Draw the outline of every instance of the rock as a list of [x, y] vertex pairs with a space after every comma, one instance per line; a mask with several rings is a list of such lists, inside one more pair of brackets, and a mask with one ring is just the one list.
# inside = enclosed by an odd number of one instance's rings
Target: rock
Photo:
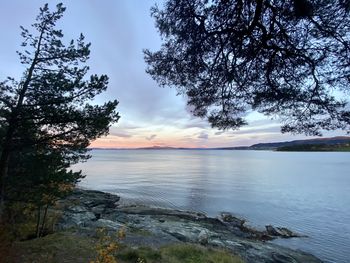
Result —
[[189, 242], [215, 246], [229, 250], [240, 255], [245, 262], [250, 263], [260, 262], [265, 263], [280, 262], [299, 263], [303, 262], [314, 263], [321, 263], [319, 259], [307, 253], [287, 248], [268, 242], [263, 241], [278, 237], [293, 237], [298, 235], [286, 228], [269, 226], [263, 231], [257, 230], [245, 225], [245, 220], [228, 213], [223, 213], [217, 218], [212, 218], [200, 213], [144, 206], [117, 206], [118, 197], [97, 191], [76, 190], [74, 194], [66, 199], [66, 203], [61, 205], [64, 210], [63, 222], [61, 226], [68, 228], [72, 226], [84, 226], [79, 229], [85, 233], [94, 234], [97, 227], [102, 227], [114, 232], [127, 225], [131, 229], [137, 229], [141, 231], [129, 231], [124, 241], [130, 245], [153, 246], [159, 247], [165, 244], [177, 242]]
[[209, 237], [206, 231], [204, 230], [203, 230], [199, 233], [198, 238], [198, 242], [203, 245], [204, 245], [208, 244], [209, 238]]
[[103, 214], [106, 208], [107, 207], [103, 204], [99, 205], [98, 205], [91, 208], [91, 210], [95, 215], [99, 217], [100, 216]]
[[174, 237], [180, 241], [185, 242], [190, 242], [191, 240], [185, 235], [181, 233], [177, 232], [166, 232], [169, 234]]
[[96, 207], [102, 205], [106, 208], [108, 208], [113, 209], [117, 207], [117, 203], [120, 199], [120, 197], [119, 196], [106, 193], [100, 191], [75, 189], [73, 193], [70, 198], [71, 199], [75, 199], [79, 200], [79, 202], [89, 208]]
[[271, 225], [266, 225], [265, 227], [268, 234], [274, 236], [280, 236], [279, 232]]
[[96, 227], [107, 228], [105, 229], [114, 230], [118, 230], [124, 227], [125, 227], [125, 225], [117, 222], [105, 219], [98, 219], [97, 221], [93, 223]]
[[232, 215], [231, 213], [223, 212], [221, 214], [221, 220], [226, 223], [230, 223], [230, 224], [238, 227], [242, 227], [246, 221], [244, 220], [246, 219], [241, 219]]
[[77, 205], [76, 206], [72, 205], [68, 207], [67, 210], [74, 213], [79, 213], [88, 212], [87, 208], [83, 206]]
[[210, 241], [210, 245], [218, 247], [224, 247], [225, 245], [222, 241], [218, 239], [215, 239]]
[[266, 230], [267, 233], [272, 236], [276, 236], [284, 238], [298, 237], [302, 237], [303, 236], [299, 234], [292, 231], [287, 228], [283, 227], [273, 227], [272, 225], [269, 225], [265, 226]]
[[94, 213], [90, 212], [82, 212], [78, 213], [67, 213], [63, 216], [63, 220], [58, 224], [62, 227], [61, 228], [65, 229], [74, 226], [85, 226], [87, 223], [96, 219]]
[[290, 256], [281, 254], [278, 254], [274, 252], [273, 254], [272, 252], [272, 257], [276, 262], [281, 263], [298, 263], [295, 259]]

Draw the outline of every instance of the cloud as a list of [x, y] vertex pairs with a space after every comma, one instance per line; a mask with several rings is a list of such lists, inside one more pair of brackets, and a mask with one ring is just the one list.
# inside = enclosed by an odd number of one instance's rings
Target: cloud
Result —
[[122, 138], [131, 138], [133, 135], [128, 132], [124, 130], [119, 129], [115, 127], [111, 127], [110, 130], [109, 135], [110, 135]]
[[198, 136], [197, 138], [202, 139], [208, 139], [209, 137], [207, 133], [205, 132], [201, 132]]
[[121, 133], [123, 132], [119, 133], [113, 133], [111, 134], [117, 137], [126, 138], [130, 138], [133, 136], [131, 134]]
[[280, 127], [277, 125], [272, 125], [268, 127], [260, 127], [244, 128], [240, 129], [242, 130], [237, 130], [230, 132], [229, 137], [235, 137], [235, 135], [243, 135], [252, 134], [256, 135], [269, 133], [272, 134], [279, 134], [280, 132]]
[[191, 115], [188, 115], [186, 121], [186, 122], [183, 126], [183, 128], [196, 128], [205, 129], [210, 127], [210, 126], [207, 120], [198, 118]]
[[146, 140], [150, 141], [154, 139], [154, 138], [158, 135], [155, 134], [145, 137]]
[[214, 133], [216, 134], [214, 135], [220, 135], [226, 132], [222, 131], [218, 131]]

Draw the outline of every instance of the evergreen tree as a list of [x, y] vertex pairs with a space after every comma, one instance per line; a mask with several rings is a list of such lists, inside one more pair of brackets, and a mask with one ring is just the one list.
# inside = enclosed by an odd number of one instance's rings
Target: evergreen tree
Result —
[[281, 132], [304, 133], [311, 135], [321, 135], [322, 130], [342, 129], [350, 131], [349, 89], [350, 83], [350, 1], [346, 0], [327, 1], [297, 0], [276, 1], [270, 0], [166, 0], [163, 8], [153, 7], [152, 14], [163, 41], [161, 49], [155, 52], [145, 49], [145, 59], [148, 64], [147, 72], [161, 85], [175, 87], [186, 96], [193, 111], [194, 115], [208, 119], [213, 126], [223, 129], [231, 128], [236, 129], [246, 124], [245, 115], [253, 110], [272, 117], [279, 117], [283, 124]]
[[1, 214], [3, 210], [3, 206], [6, 195], [5, 190], [8, 173], [9, 163], [14, 152], [31, 151], [38, 153], [37, 149], [46, 149], [46, 153], [50, 152], [59, 152], [59, 156], [65, 160], [65, 164], [73, 164], [80, 160], [88, 158], [87, 147], [91, 141], [103, 135], [107, 134], [111, 123], [118, 121], [119, 115], [115, 110], [118, 103], [115, 99], [102, 105], [96, 105], [90, 104], [95, 96], [106, 90], [109, 78], [105, 75], [91, 75], [88, 79], [86, 75], [90, 68], [85, 65], [90, 53], [90, 43], [85, 44], [83, 35], [66, 45], [62, 41], [63, 33], [55, 27], [57, 21], [62, 17], [65, 10], [62, 4], [58, 4], [55, 11], [50, 11], [47, 4], [41, 8], [31, 31], [22, 27], [23, 51], [18, 52], [21, 62], [26, 68], [21, 79], [17, 80], [9, 78], [0, 83], [0, 174]]
[[[11, 207], [29, 207], [34, 206], [36, 210], [36, 216], [37, 220], [36, 229], [36, 237], [42, 236], [46, 221], [49, 207], [55, 204], [57, 200], [64, 197], [70, 193], [76, 184], [83, 176], [81, 171], [74, 172], [70, 170], [70, 162], [65, 159], [60, 150], [52, 149], [49, 145], [45, 147], [32, 147], [13, 152], [9, 164], [8, 172], [9, 176], [5, 186], [7, 201], [7, 205]], [[8, 223], [16, 224], [26, 219], [18, 218]], [[9, 209], [11, 214], [22, 214]]]

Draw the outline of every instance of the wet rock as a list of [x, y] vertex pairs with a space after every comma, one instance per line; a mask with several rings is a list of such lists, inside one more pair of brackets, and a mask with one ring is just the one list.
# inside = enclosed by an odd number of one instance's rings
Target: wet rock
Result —
[[267, 234], [272, 236], [276, 236], [284, 238], [301, 237], [306, 237], [287, 229], [289, 228], [281, 227], [275, 227], [271, 225], [266, 225], [268, 226], [265, 226]]
[[72, 200], [77, 201], [82, 205], [89, 208], [98, 207], [98, 206], [102, 207], [102, 206], [106, 209], [112, 209], [116, 208], [118, 204], [117, 204], [120, 199], [120, 197], [119, 196], [106, 193], [99, 191], [89, 190], [75, 189], [72, 194], [68, 199], [68, 200]]
[[234, 216], [230, 213], [224, 212], [222, 212], [220, 216], [221, 220], [226, 223], [230, 223], [230, 224], [238, 227], [242, 227], [246, 221], [247, 220], [243, 219]]
[[272, 252], [272, 257], [275, 261], [277, 263], [298, 263], [295, 259], [290, 256], [281, 254], [273, 253]]

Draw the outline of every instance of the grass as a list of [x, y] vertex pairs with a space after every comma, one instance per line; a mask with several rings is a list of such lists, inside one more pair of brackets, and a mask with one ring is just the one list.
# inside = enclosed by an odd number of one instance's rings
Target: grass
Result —
[[173, 245], [165, 247], [160, 249], [164, 262], [171, 263], [232, 263], [244, 263], [238, 256], [235, 256], [228, 252], [229, 251], [214, 249], [207, 249], [196, 245], [182, 244], [176, 244], [178, 245]]
[[95, 240], [91, 238], [82, 237], [73, 232], [60, 232], [48, 235], [42, 238], [19, 242], [15, 242], [14, 247], [15, 253], [12, 253], [15, 259], [14, 262], [29, 263], [35, 262], [38, 263], [58, 263], [65, 262], [70, 263], [81, 262], [88, 263], [95, 255], [94, 246], [95, 248]]
[[[82, 262], [87, 263], [94, 259], [96, 255], [96, 243], [97, 239], [90, 237], [86, 237], [78, 234], [73, 231], [60, 232], [49, 235], [39, 239], [35, 239], [21, 242], [16, 242], [14, 245], [15, 254], [5, 262], [16, 262], [27, 263], [31, 262], [42, 263], [65, 263]], [[224, 250], [212, 249], [190, 244], [174, 244], [157, 249], [153, 249], [148, 247], [132, 248], [125, 245], [120, 245], [118, 251], [115, 256], [118, 263], [135, 263], [139, 262], [148, 263], [244, 263], [241, 259]]]
[[127, 263], [145, 262], [146, 263], [160, 263], [158, 262], [167, 263], [244, 263], [238, 256], [235, 256], [228, 252], [223, 250], [213, 249], [208, 249], [200, 246], [189, 244], [175, 244], [160, 248], [159, 250], [155, 250], [151, 248], [145, 247], [134, 249], [126, 248], [118, 252], [117, 256], [118, 262]]

